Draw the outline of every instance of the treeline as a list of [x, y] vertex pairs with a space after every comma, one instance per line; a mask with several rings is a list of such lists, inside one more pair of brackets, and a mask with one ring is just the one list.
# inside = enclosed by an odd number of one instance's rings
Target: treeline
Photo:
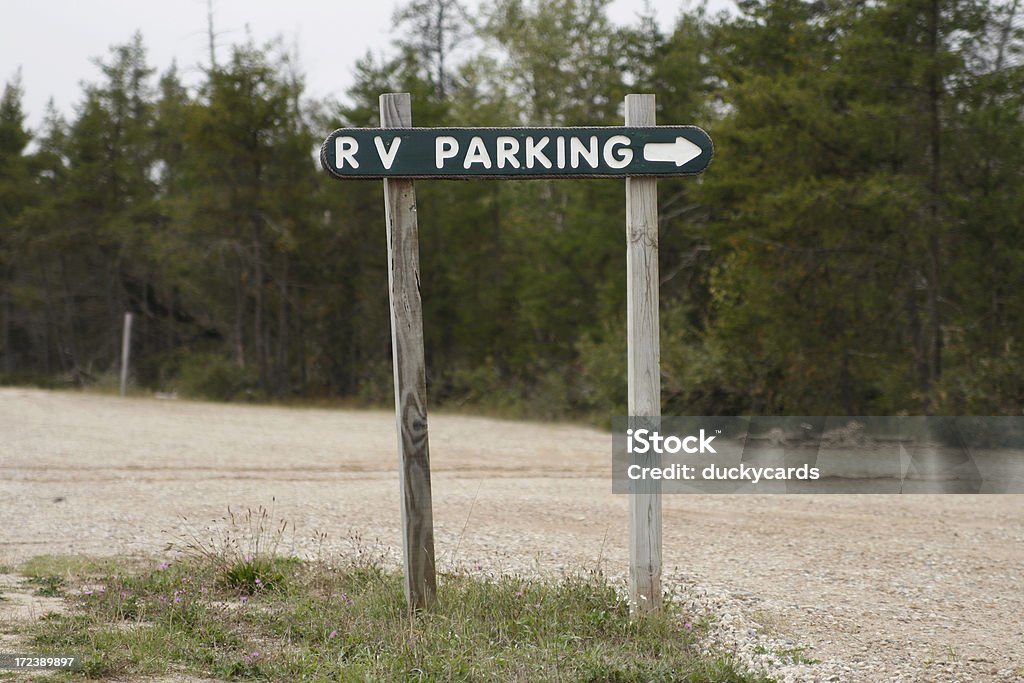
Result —
[[[703, 178], [661, 181], [662, 365], [665, 414], [1020, 414], [1024, 400], [1024, 12], [1018, 0], [740, 1], [736, 13], [712, 17], [699, 8], [681, 16], [672, 33], [662, 34], [650, 16], [622, 28], [606, 19], [606, 0], [498, 0], [471, 14], [455, 0], [413, 0], [396, 17], [393, 57], [354, 64], [356, 82], [343, 105], [306, 98], [300, 64], [280, 45], [241, 44], [205, 69], [200, 84], [186, 88], [175, 67], [159, 75], [148, 64], [141, 36], [111, 50], [69, 119], [51, 108], [39, 130], [26, 129], [20, 80], [9, 81], [0, 104], [0, 378], [7, 381], [104, 382], [117, 372], [123, 313], [135, 314], [134, 377], [139, 387], [222, 398], [347, 397], [385, 404], [391, 395], [390, 343], [381, 183], [332, 181], [318, 168], [314, 153], [336, 126], [377, 126], [377, 97], [382, 92], [411, 91], [415, 126], [621, 125], [625, 93], [656, 92], [659, 123], [702, 125], [716, 142], [716, 158]], [[422, 182], [417, 185], [430, 402], [545, 416], [625, 413], [624, 193], [621, 181]]]

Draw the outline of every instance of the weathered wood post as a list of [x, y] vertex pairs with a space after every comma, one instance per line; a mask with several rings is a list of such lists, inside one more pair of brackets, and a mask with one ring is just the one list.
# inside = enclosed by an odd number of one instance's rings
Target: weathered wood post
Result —
[[[384, 185], [393, 361], [398, 439], [405, 582], [405, 592], [409, 609], [414, 612], [430, 607], [436, 599], [436, 582], [428, 437], [424, 354], [418, 244], [418, 229], [414, 180], [400, 178], [384, 178]], [[380, 128], [412, 128], [411, 97], [407, 92], [380, 95]]]
[[133, 318], [132, 313], [126, 312], [124, 318], [120, 375], [120, 396], [126, 396], [130, 359], [131, 335], [132, 322]]
[[[660, 350], [657, 179], [653, 177], [626, 177], [627, 294], [628, 416], [656, 418], [660, 416]], [[646, 479], [634, 483], [629, 499], [630, 551], [630, 592], [637, 611], [642, 613], [656, 609], [661, 605], [662, 541], [662, 513], [660, 480]], [[655, 95], [631, 94], [625, 97], [625, 126], [630, 127], [655, 126]], [[659, 454], [649, 453], [635, 460], [641, 466], [660, 467]]]

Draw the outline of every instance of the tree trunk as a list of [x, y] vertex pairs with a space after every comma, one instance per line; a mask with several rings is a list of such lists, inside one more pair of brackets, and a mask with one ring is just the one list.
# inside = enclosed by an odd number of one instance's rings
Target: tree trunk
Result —
[[252, 260], [254, 272], [253, 282], [255, 305], [253, 323], [253, 335], [255, 346], [255, 350], [259, 371], [260, 388], [264, 392], [268, 392], [267, 350], [264, 335], [263, 311], [264, 307], [263, 289], [264, 285], [264, 276], [261, 250], [258, 242], [254, 241], [252, 245]]
[[0, 333], [0, 344], [2, 344], [4, 357], [3, 366], [3, 372], [8, 379], [13, 373], [13, 353], [11, 343], [11, 318], [13, 314], [13, 306], [10, 300], [10, 294], [5, 291], [2, 304], [3, 312], [2, 333]]
[[[44, 327], [43, 362], [45, 375], [49, 376], [52, 372], [51, 361], [51, 347], [56, 344], [59, 349], [59, 341], [54, 337], [60, 337], [56, 333], [56, 324], [52, 305], [53, 295], [46, 269], [46, 267], [40, 268], [45, 292], [45, 313], [46, 323]], [[58, 352], [58, 362], [63, 372], [67, 370], [64, 357]]]
[[[244, 318], [246, 298], [244, 283], [242, 276], [242, 272], [240, 272], [235, 284], [235, 330], [234, 330], [236, 353], [236, 360], [240, 368], [245, 368], [246, 362], [244, 336]], [[245, 262], [240, 262], [240, 268], [245, 269]]]
[[66, 329], [66, 341], [67, 347], [66, 351], [62, 351], [61, 355], [67, 354], [70, 358], [70, 369], [77, 375], [79, 369], [79, 356], [75, 320], [74, 297], [69, 283], [65, 259], [63, 253], [59, 260], [62, 291], [63, 289], [63, 306], [64, 322]]
[[290, 258], [285, 252], [282, 256], [282, 269], [279, 284], [278, 334], [277, 375], [276, 390], [278, 394], [286, 394], [289, 390], [289, 380], [290, 376], [289, 367], [289, 311], [288, 285]]
[[928, 33], [930, 56], [928, 91], [930, 154], [929, 195], [929, 217], [930, 221], [926, 263], [928, 332], [928, 376], [930, 389], [941, 377], [942, 327], [939, 307], [941, 264], [941, 213], [940, 209], [941, 177], [941, 128], [940, 105], [942, 90], [938, 61], [940, 42], [939, 28], [940, 12], [939, 0], [932, 0], [928, 18]]

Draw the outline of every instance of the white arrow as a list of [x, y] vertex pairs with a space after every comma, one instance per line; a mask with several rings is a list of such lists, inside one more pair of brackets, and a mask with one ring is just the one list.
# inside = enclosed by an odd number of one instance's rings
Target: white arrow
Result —
[[643, 150], [643, 156], [646, 161], [656, 161], [675, 162], [675, 166], [680, 166], [699, 156], [702, 152], [700, 147], [683, 137], [676, 137], [674, 142], [666, 143], [645, 143]]

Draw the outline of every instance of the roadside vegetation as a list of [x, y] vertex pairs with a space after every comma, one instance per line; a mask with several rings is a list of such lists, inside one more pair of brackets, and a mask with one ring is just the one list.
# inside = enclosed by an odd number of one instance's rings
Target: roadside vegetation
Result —
[[300, 559], [278, 550], [294, 528], [261, 507], [238, 514], [229, 511], [222, 523], [179, 537], [171, 544], [173, 560], [39, 556], [17, 568], [35, 594], [63, 598], [67, 609], [49, 613], [19, 630], [18, 637], [34, 654], [78, 657], [77, 669], [40, 675], [39, 680], [119, 679], [169, 675], [238, 680], [303, 681], [710, 681], [764, 683], [770, 679], [745, 670], [731, 655], [710, 645], [708, 634], [713, 616], [689, 614], [670, 600], [658, 613], [632, 618], [624, 594], [598, 572], [547, 580], [477, 572], [441, 574], [436, 608], [412, 616], [408, 613], [400, 573], [387, 568], [384, 557], [356, 539], [350, 557]]
[[81, 669], [47, 676], [45, 680], [104, 679], [175, 674], [239, 680], [310, 681], [491, 681], [768, 681], [763, 677], [745, 672], [733, 659], [706, 647], [707, 620], [695, 619], [670, 603], [658, 614], [631, 620], [627, 603], [606, 579], [597, 573], [551, 581], [459, 574], [441, 577], [438, 608], [411, 618], [407, 613], [399, 575], [366, 555], [351, 559], [302, 561], [295, 558], [267, 556], [226, 564], [198, 555], [167, 563], [142, 565], [134, 560], [105, 561], [90, 565], [75, 558], [41, 558], [22, 568], [38, 585], [59, 586], [68, 603], [68, 611], [46, 615], [23, 634], [36, 652], [78, 655]]
[[[142, 390], [218, 400], [347, 400], [382, 407], [392, 399], [383, 204], [377, 183], [332, 181], [312, 161], [324, 138], [336, 127], [376, 127], [382, 92], [411, 92], [415, 126], [619, 126], [626, 92], [657, 93], [659, 124], [701, 124], [715, 141], [715, 159], [702, 177], [659, 180], [662, 404], [665, 414], [722, 415], [1019, 414], [1024, 400], [1024, 296], [1020, 217], [1024, 212], [1024, 5], [1016, 0], [742, 1], [721, 15], [696, 2], [660, 29], [650, 9], [626, 27], [608, 19], [609, 0], [408, 0], [400, 3], [390, 41], [355, 64], [337, 66], [355, 76], [342, 102], [309, 97], [298, 58], [283, 42], [227, 44], [158, 73], [140, 34], [110, 48], [70, 112], [52, 111], [31, 127], [22, 94], [48, 85], [0, 74], [0, 383], [117, 387], [123, 314], [133, 312], [132, 383]], [[431, 405], [533, 419], [626, 413], [624, 200], [621, 180], [417, 182], [425, 347]]]

